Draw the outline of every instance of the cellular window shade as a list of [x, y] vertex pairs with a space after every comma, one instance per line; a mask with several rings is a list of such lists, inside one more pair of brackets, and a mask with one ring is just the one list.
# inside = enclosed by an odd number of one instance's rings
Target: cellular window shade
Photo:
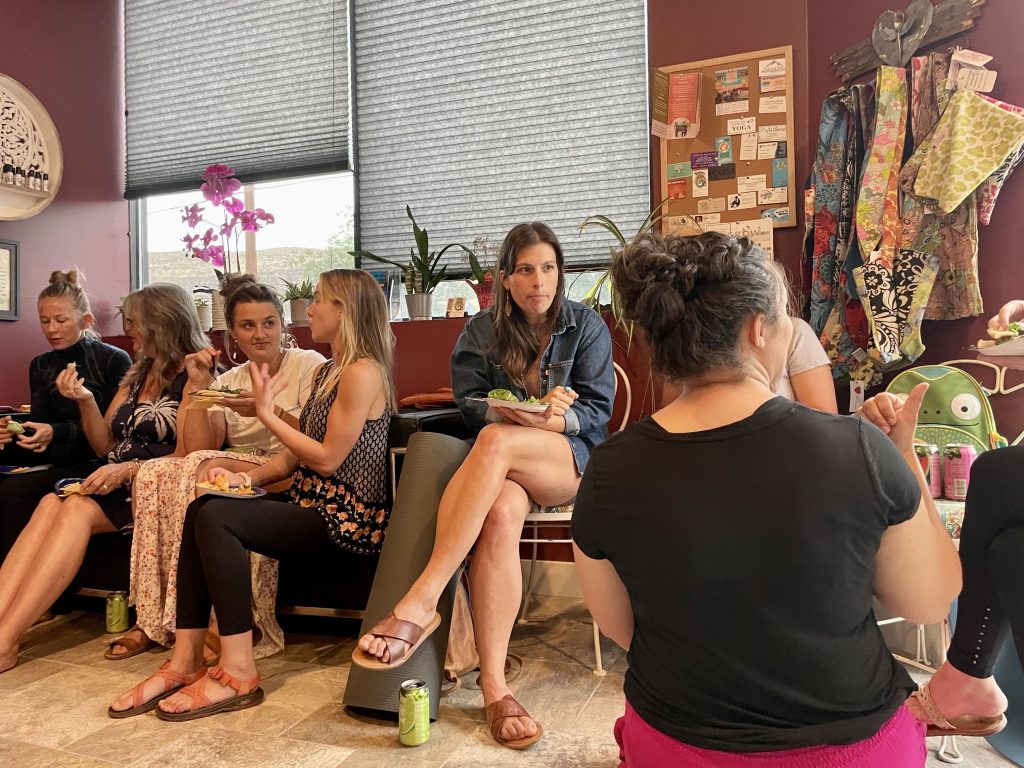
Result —
[[213, 162], [227, 163], [244, 182], [349, 169], [348, 6], [344, 0], [204, 0], [125, 0], [125, 76], [127, 119], [126, 198], [194, 189], [204, 168]]
[[[358, 179], [361, 247], [382, 256], [405, 260], [414, 241], [404, 206], [410, 205], [419, 225], [429, 230], [432, 249], [454, 241], [470, 245], [476, 236], [487, 235], [495, 251], [511, 226], [524, 221], [544, 221], [553, 227], [570, 261], [576, 265], [608, 262], [610, 236], [594, 231], [578, 237], [578, 223], [596, 212], [610, 216], [624, 231], [639, 226], [649, 209], [645, 6], [643, 0], [516, 0], [355, 0], [354, 39]], [[468, 269], [453, 249], [449, 271]]]

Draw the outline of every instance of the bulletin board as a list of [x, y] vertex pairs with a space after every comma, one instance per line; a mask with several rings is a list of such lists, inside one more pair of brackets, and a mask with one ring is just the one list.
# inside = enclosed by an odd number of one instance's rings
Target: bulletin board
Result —
[[794, 129], [792, 45], [656, 69], [652, 109], [652, 133], [660, 137], [661, 199], [666, 200], [662, 230], [686, 230], [685, 215], [694, 217], [704, 230], [718, 230], [741, 234], [738, 222], [753, 222], [749, 230], [796, 226], [795, 136]]

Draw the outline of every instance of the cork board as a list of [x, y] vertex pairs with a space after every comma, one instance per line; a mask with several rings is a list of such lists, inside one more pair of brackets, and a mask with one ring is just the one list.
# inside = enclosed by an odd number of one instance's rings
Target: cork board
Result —
[[660, 137], [661, 200], [669, 199], [664, 208], [663, 230], [685, 230], [687, 225], [679, 216], [693, 216], [705, 230], [728, 229], [732, 223], [763, 219], [762, 228], [770, 222], [772, 228], [796, 226], [792, 45], [660, 68], [655, 71], [652, 110], [652, 133]]

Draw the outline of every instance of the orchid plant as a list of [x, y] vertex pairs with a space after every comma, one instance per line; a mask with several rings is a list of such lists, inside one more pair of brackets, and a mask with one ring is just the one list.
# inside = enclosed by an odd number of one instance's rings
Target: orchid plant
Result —
[[210, 210], [221, 207], [223, 216], [221, 223], [211, 222], [202, 216], [206, 210], [200, 201], [184, 208], [182, 222], [187, 224], [190, 230], [197, 230], [202, 223], [209, 226], [202, 234], [190, 232], [182, 238], [185, 254], [211, 264], [219, 281], [223, 280], [225, 274], [242, 271], [242, 264], [239, 240], [244, 232], [256, 232], [275, 221], [274, 216], [261, 208], [246, 210], [243, 202], [234, 195], [242, 188], [242, 183], [234, 175], [234, 169], [224, 164], [214, 164], [207, 167], [202, 175], [203, 181], [200, 190], [205, 201], [212, 206]]

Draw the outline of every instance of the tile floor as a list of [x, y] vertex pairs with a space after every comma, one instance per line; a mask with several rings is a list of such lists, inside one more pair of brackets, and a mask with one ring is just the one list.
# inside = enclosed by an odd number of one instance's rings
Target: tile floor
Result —
[[[101, 657], [106, 640], [101, 615], [77, 612], [33, 631], [26, 639], [18, 667], [0, 676], [0, 766], [90, 768], [129, 766], [142, 768], [231, 767], [236, 766], [334, 768], [401, 766], [411, 768], [486, 768], [490, 766], [614, 768], [618, 764], [611, 726], [622, 710], [623, 652], [605, 640], [606, 677], [594, 677], [589, 617], [579, 601], [548, 597], [539, 599], [532, 611], [533, 623], [515, 629], [511, 650], [525, 659], [523, 670], [510, 687], [544, 726], [547, 735], [535, 748], [519, 753], [494, 745], [484, 724], [481, 698], [472, 681], [442, 699], [440, 720], [433, 724], [429, 744], [413, 749], [397, 744], [396, 725], [346, 713], [341, 704], [354, 638], [290, 631], [287, 650], [259, 663], [268, 697], [264, 705], [245, 711], [215, 716], [197, 723], [170, 724], [150, 714], [125, 720], [108, 719], [105, 710], [114, 697], [161, 663], [168, 652], [150, 652], [129, 660], [110, 662]], [[1012, 766], [983, 742], [962, 743], [964, 766], [982, 768]], [[311, 624], [313, 631], [358, 630], [354, 622]], [[944, 766], [932, 756], [928, 768]]]

